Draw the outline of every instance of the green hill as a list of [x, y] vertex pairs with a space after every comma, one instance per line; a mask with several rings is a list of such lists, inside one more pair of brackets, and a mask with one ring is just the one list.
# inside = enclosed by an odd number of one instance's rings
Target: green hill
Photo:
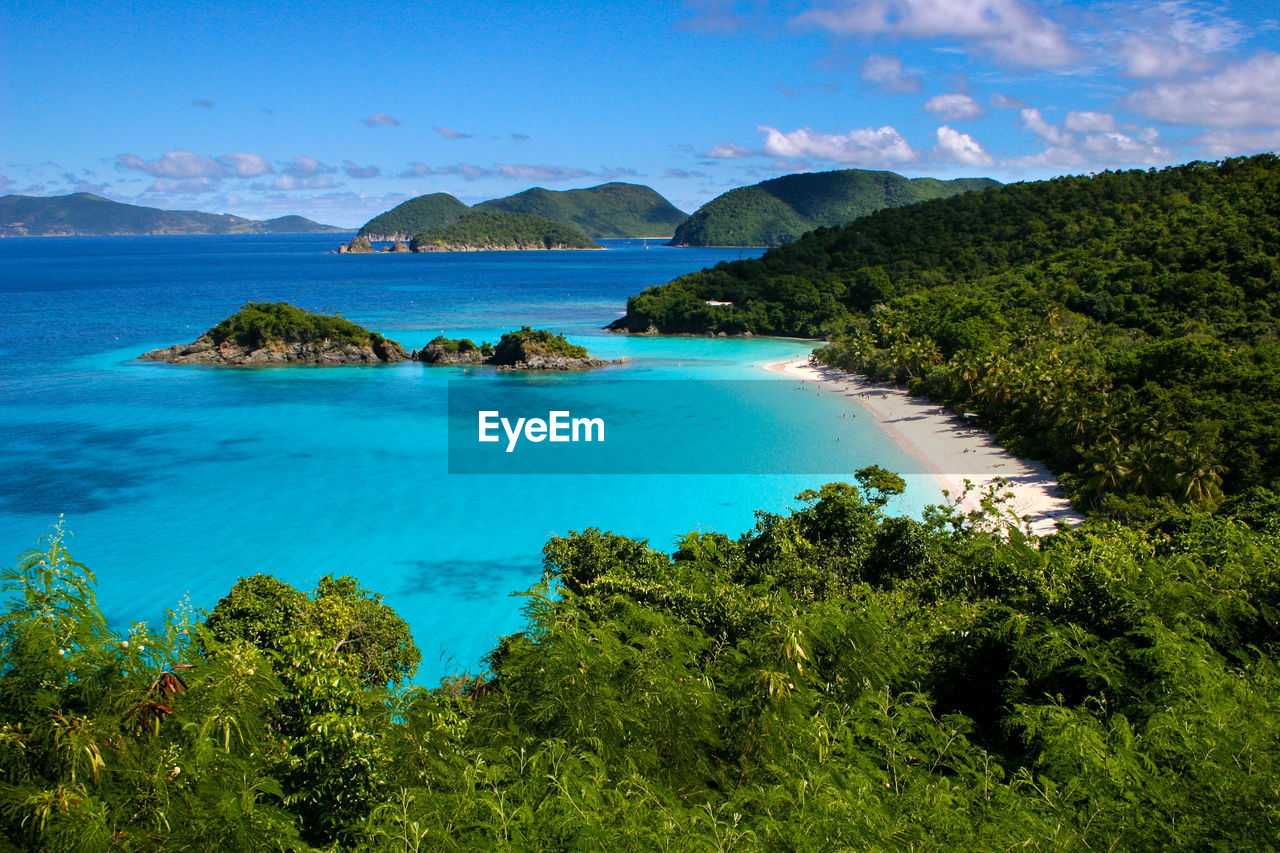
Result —
[[359, 235], [375, 240], [407, 240], [416, 234], [452, 224], [468, 213], [468, 206], [448, 193], [434, 193], [413, 198], [370, 220], [360, 230]]
[[614, 182], [591, 188], [557, 191], [535, 188], [507, 197], [479, 203], [473, 209], [491, 212], [506, 212], [530, 214], [575, 226], [594, 238], [665, 237], [671, 235], [686, 216], [655, 191], [646, 186]]
[[984, 178], [970, 178], [942, 181], [931, 178], [909, 179], [891, 172], [850, 169], [818, 173], [789, 175], [727, 192], [704, 205], [676, 229], [671, 246], [776, 246], [791, 242], [804, 233], [818, 227], [840, 225], [875, 211], [999, 185], [996, 181]]
[[88, 193], [78, 193], [64, 196], [42, 197], [11, 195], [0, 197], [0, 236], [77, 236], [271, 233], [338, 233], [347, 230], [320, 224], [300, 216], [287, 216], [264, 221], [251, 220], [226, 214], [215, 214], [186, 210], [166, 210], [116, 202]]
[[960, 411], [974, 412], [1009, 448], [1050, 463], [1077, 497], [1132, 511], [1109, 500], [1164, 497], [1199, 503], [1258, 487], [1280, 491], [1280, 157], [1269, 154], [1214, 163], [1197, 162], [1156, 172], [1124, 172], [1012, 185], [872, 214], [840, 228], [817, 230], [758, 259], [718, 265], [632, 297], [619, 328], [834, 337], [820, 356], [830, 363], [880, 379], [901, 382]]
[[597, 249], [601, 247], [575, 227], [534, 215], [502, 212], [473, 212], [454, 223], [413, 236], [410, 246], [414, 252], [448, 251], [562, 249]]

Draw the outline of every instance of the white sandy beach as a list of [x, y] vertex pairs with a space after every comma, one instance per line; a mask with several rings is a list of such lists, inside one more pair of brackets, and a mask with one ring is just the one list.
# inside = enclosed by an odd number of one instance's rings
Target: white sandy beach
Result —
[[1052, 473], [1040, 463], [1017, 458], [996, 444], [990, 435], [922, 397], [913, 397], [899, 387], [875, 384], [863, 377], [823, 365], [810, 366], [806, 357], [768, 364], [765, 369], [817, 384], [830, 391], [841, 393], [875, 419], [904, 449], [921, 461], [953, 499], [964, 491], [966, 478], [976, 486], [960, 509], [967, 511], [976, 508], [981, 491], [999, 477], [1009, 481], [1004, 490], [1013, 494], [1008, 507], [1021, 516], [1029, 517], [1032, 532], [1040, 536], [1055, 531], [1058, 520], [1077, 526], [1084, 518], [1073, 510]]

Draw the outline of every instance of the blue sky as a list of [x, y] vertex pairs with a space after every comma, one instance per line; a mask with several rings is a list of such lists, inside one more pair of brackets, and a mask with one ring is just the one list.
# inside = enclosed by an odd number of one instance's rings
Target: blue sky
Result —
[[0, 193], [52, 195], [85, 190], [132, 203], [269, 217], [292, 213], [351, 227], [416, 194], [448, 191], [469, 204], [539, 186], [561, 190], [617, 180], [650, 185], [688, 213], [725, 190], [793, 172], [848, 168], [887, 169], [911, 176], [989, 176], [1008, 181], [1210, 159], [1280, 148], [1280, 10], [1271, 2], [1034, 2], [1030, 0], [862, 0], [858, 2], [608, 2], [364, 5], [322, 2], [123, 3], [8, 0], [0, 10]]

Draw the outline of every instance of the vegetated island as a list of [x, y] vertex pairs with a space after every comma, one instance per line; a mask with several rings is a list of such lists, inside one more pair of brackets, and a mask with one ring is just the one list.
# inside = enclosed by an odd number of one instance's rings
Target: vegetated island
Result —
[[[416, 253], [441, 252], [563, 250], [598, 249], [603, 248], [577, 228], [529, 214], [472, 212], [453, 223], [415, 235], [407, 245], [408, 250]], [[340, 253], [367, 253], [375, 251], [366, 237], [358, 237], [339, 250]], [[406, 249], [393, 247], [391, 251], [402, 251]]]
[[676, 228], [670, 245], [689, 247], [729, 246], [777, 246], [789, 243], [814, 228], [837, 226], [876, 211], [996, 186], [1000, 183], [990, 178], [965, 178], [946, 180], [923, 178], [910, 179], [892, 172], [849, 169], [816, 173], [794, 174], [731, 190], [706, 203]]
[[341, 317], [309, 312], [283, 302], [271, 303], [248, 303], [237, 313], [225, 319], [193, 342], [147, 352], [139, 358], [178, 364], [227, 366], [330, 365], [389, 363], [409, 360], [410, 354], [399, 344]]
[[585, 347], [568, 342], [563, 335], [525, 326], [521, 330], [504, 333], [498, 344], [492, 345], [487, 342], [477, 345], [469, 339], [449, 339], [442, 335], [429, 342], [426, 347], [412, 354], [413, 358], [432, 366], [488, 365], [496, 367], [500, 370], [555, 370], [559, 371], [582, 370], [624, 363], [631, 359], [607, 360], [592, 356]]
[[530, 214], [576, 228], [592, 238], [669, 237], [687, 216], [649, 186], [613, 182], [590, 188], [556, 191], [536, 187], [508, 197], [489, 200], [470, 207], [448, 193], [434, 193], [413, 198], [372, 219], [360, 228], [357, 236], [373, 241], [408, 241], [416, 235], [453, 224], [470, 212]]
[[830, 337], [818, 359], [881, 381], [894, 381], [973, 418], [1018, 456], [1045, 460], [1077, 504], [1125, 518], [1140, 517], [1162, 500], [1208, 506], [1255, 489], [1280, 490], [1280, 212], [1280, 157], [1266, 154], [1214, 163], [1196, 162], [1155, 172], [1129, 171], [1011, 185], [871, 214], [838, 229], [820, 229], [755, 259], [719, 265], [636, 295], [619, 325], [630, 330]]
[[166, 210], [117, 202], [89, 193], [76, 193], [69, 195], [50, 197], [11, 195], [0, 197], [0, 237], [21, 236], [107, 236], [229, 234], [339, 233], [350, 230], [317, 223], [301, 216], [291, 215], [263, 221], [253, 220], [227, 214], [216, 214], [187, 210]]

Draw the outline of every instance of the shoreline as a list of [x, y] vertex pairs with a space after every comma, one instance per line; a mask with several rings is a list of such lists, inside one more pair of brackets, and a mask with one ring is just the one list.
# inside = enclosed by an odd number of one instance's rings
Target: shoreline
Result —
[[908, 453], [918, 459], [953, 500], [963, 492], [966, 478], [975, 485], [959, 508], [965, 512], [976, 509], [984, 487], [1001, 476], [1009, 481], [1005, 490], [1014, 494], [1007, 505], [1019, 516], [1029, 516], [1032, 534], [1043, 535], [1056, 531], [1058, 521], [1077, 527], [1085, 518], [1072, 508], [1055, 476], [1042, 463], [1018, 458], [997, 444], [988, 432], [969, 426], [944, 408], [921, 397], [914, 397], [900, 387], [875, 383], [866, 378], [825, 365], [810, 365], [806, 357], [763, 364], [764, 369], [816, 384], [840, 394], [871, 416]]

